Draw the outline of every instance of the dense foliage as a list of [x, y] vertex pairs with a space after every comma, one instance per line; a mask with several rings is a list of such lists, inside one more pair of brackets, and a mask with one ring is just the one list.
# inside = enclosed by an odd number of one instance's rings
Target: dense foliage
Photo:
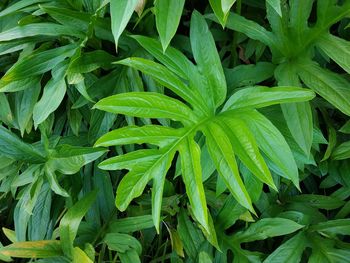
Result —
[[66, 262], [217, 262], [268, 262], [301, 262], [322, 263], [349, 262], [350, 254], [350, 25], [350, 0], [154, 0], [2, 0], [0, 5], [0, 220], [2, 228], [0, 248], [0, 261], [55, 263]]

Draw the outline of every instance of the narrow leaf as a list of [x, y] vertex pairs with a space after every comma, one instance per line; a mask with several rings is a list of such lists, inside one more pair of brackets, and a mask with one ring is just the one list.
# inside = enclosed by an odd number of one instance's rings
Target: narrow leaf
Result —
[[138, 143], [136, 144], [148, 143], [156, 145], [163, 147], [174, 142], [176, 140], [182, 135], [181, 130], [175, 129], [168, 127], [156, 125], [146, 125], [141, 127], [135, 126], [129, 126], [117, 129], [110, 132], [102, 136], [95, 144], [95, 146], [107, 146], [118, 145], [131, 144]]
[[238, 233], [234, 235], [234, 239], [241, 243], [246, 242], [250, 242], [258, 240], [263, 240], [270, 237], [280, 236], [292, 233], [304, 227], [303, 225], [298, 224], [292, 220], [281, 218], [264, 218], [252, 224], [245, 230]]
[[110, 11], [111, 15], [112, 31], [114, 37], [116, 50], [118, 46], [118, 42], [121, 35], [127, 25], [139, 1], [140, 0], [123, 0], [113, 1], [114, 0], [110, 1]]
[[207, 24], [204, 18], [201, 14], [196, 11], [193, 11], [191, 19], [190, 34], [190, 38], [193, 55], [196, 61], [198, 66], [203, 73], [204, 76], [206, 76], [209, 87], [207, 96], [209, 101], [214, 99], [214, 105], [217, 106], [222, 104], [226, 97], [226, 81], [221, 63], [220, 58], [216, 49], [215, 43]]
[[349, 82], [338, 74], [334, 73], [322, 68], [313, 62], [303, 62], [298, 64], [299, 71], [298, 73], [302, 80], [309, 88], [313, 90], [321, 96], [328, 101], [342, 112], [350, 116], [350, 101], [346, 98], [349, 98], [350, 96]]
[[301, 259], [304, 250], [306, 246], [307, 242], [305, 235], [302, 231], [296, 235], [285, 242], [281, 245], [264, 260], [264, 263], [279, 263], [288, 260], [288, 263], [299, 263]]
[[210, 155], [214, 162], [217, 170], [228, 188], [237, 201], [243, 206], [252, 211], [254, 211], [248, 192], [247, 192], [239, 173], [233, 149], [232, 148], [230, 140], [225, 132], [221, 126], [219, 122], [213, 122], [208, 124], [207, 128], [204, 132], [206, 137], [206, 142]]
[[196, 142], [189, 138], [187, 138], [180, 147], [181, 165], [182, 173], [182, 177], [186, 187], [187, 196], [188, 196], [192, 211], [195, 218], [202, 226], [209, 233], [209, 227], [207, 209], [206, 201], [202, 179], [202, 174], [200, 162], [200, 149]]
[[288, 103], [305, 101], [313, 99], [315, 96], [314, 92], [306, 89], [294, 87], [276, 87], [272, 88], [255, 86], [257, 87], [252, 87], [244, 88], [240, 90], [230, 97], [224, 106], [223, 111], [234, 109], [255, 108], [267, 107], [267, 106], [284, 103]]
[[171, 40], [174, 36], [179, 25], [185, 1], [186, 0], [163, 0], [161, 1], [155, 1], [155, 5], [156, 27], [159, 34], [162, 45], [164, 51], [166, 50]]
[[129, 92], [108, 97], [101, 100], [93, 107], [95, 108], [117, 114], [121, 114], [138, 117], [155, 118], [167, 118], [183, 122], [192, 122], [196, 118], [189, 107], [177, 100], [159, 93], [151, 92]]
[[66, 255], [72, 256], [73, 250], [73, 243], [75, 238], [77, 234], [78, 228], [82, 219], [89, 209], [95, 200], [97, 195], [97, 191], [93, 191], [85, 196], [72, 206], [62, 218], [60, 222], [59, 229], [62, 249]]

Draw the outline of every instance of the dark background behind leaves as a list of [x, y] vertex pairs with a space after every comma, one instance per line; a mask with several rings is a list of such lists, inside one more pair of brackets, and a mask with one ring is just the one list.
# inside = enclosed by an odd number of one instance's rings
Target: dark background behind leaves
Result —
[[350, 119], [350, 0], [211, 0], [207, 1], [183, 0], [70, 0], [58, 1], [36, 0], [4, 1], [0, 2], [0, 217], [2, 230], [0, 241], [0, 261], [31, 262], [318, 262], [348, 262], [350, 255], [349, 237], [350, 233]]

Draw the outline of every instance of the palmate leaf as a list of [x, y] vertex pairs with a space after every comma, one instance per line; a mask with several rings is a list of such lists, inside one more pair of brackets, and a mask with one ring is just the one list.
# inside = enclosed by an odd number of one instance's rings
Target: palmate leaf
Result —
[[[130, 126], [117, 129], [106, 134], [96, 141], [96, 146], [105, 146], [148, 143], [157, 147], [131, 152], [105, 160], [99, 166], [103, 169], [129, 169], [117, 188], [116, 205], [123, 212], [132, 200], [141, 195], [148, 182], [153, 179], [152, 196], [152, 206], [153, 220], [158, 231], [160, 222], [162, 191], [165, 177], [175, 153], [179, 153], [181, 162], [182, 178], [185, 185], [192, 215], [199, 224], [206, 236], [214, 243], [216, 239], [207, 205], [202, 177], [201, 156], [201, 149], [196, 138], [197, 132], [204, 133], [209, 153], [225, 185], [240, 204], [254, 213], [252, 202], [237, 168], [236, 155], [254, 175], [258, 179], [277, 190], [269, 170], [259, 149], [268, 152], [276, 145], [280, 145], [291, 159], [281, 161], [277, 158], [278, 150], [266, 155], [281, 169], [284, 176], [292, 181], [298, 188], [298, 175], [288, 146], [279, 132], [268, 120], [258, 114], [254, 109], [282, 103], [307, 101], [314, 97], [314, 93], [309, 90], [291, 87], [272, 88], [262, 87], [250, 87], [237, 92], [230, 98], [222, 111], [216, 113], [225, 100], [226, 94], [226, 82], [214, 42], [204, 18], [196, 11], [191, 18], [191, 44], [197, 65], [192, 64], [184, 55], [169, 46], [164, 53], [160, 43], [150, 38], [137, 36], [133, 37], [165, 66], [147, 59], [131, 58], [118, 62], [141, 71], [150, 76], [180, 97], [184, 102], [166, 95], [149, 92], [132, 92], [114, 95], [101, 100], [94, 106], [95, 108], [129, 116], [155, 118], [166, 118], [183, 124], [167, 127], [158, 125]], [[270, 132], [274, 133], [268, 145], [264, 146], [263, 137]], [[258, 126], [263, 127], [261, 134], [257, 134], [256, 139], [252, 130]], [[252, 123], [256, 118], [258, 122], [256, 127]], [[246, 121], [246, 116], [251, 116], [251, 119]]]
[[[345, 98], [349, 97], [349, 81], [339, 75], [334, 74], [321, 68], [317, 63], [313, 62], [314, 50], [315, 46], [322, 50], [325, 55], [329, 57], [347, 72], [350, 70], [348, 57], [350, 44], [345, 40], [328, 33], [330, 27], [350, 14], [350, 1], [343, 1], [341, 5], [334, 1], [312, 0], [308, 1], [298, 0], [291, 0], [282, 5], [280, 1], [270, 0], [265, 2], [270, 31], [262, 26], [235, 13], [231, 13], [226, 23], [227, 27], [246, 35], [250, 38], [262, 42], [270, 48], [272, 55], [272, 60], [278, 65], [275, 70], [275, 77], [279, 86], [300, 86], [305, 85], [317, 93], [345, 114], [350, 115], [349, 103]], [[307, 103], [282, 104], [282, 110], [292, 136], [307, 157], [309, 156], [313, 138], [313, 126], [311, 106]], [[314, 2], [317, 2], [317, 19], [313, 26], [308, 21]], [[215, 16], [209, 16], [212, 20], [216, 21]]]

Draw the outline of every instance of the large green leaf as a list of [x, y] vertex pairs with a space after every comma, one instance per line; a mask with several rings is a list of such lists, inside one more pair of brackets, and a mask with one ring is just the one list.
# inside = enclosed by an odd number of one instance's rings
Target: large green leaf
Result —
[[47, 168], [52, 171], [58, 171], [64, 174], [74, 174], [78, 172], [83, 166], [95, 160], [104, 154], [106, 150], [101, 148], [81, 147], [78, 146], [66, 145], [63, 144], [58, 146], [52, 151], [49, 159], [46, 163]]
[[22, 1], [18, 1], [0, 12], [0, 17], [2, 17], [15, 13], [15, 12], [31, 5], [40, 3], [49, 2], [49, 0], [20, 0]]
[[15, 94], [15, 114], [17, 122], [23, 138], [24, 132], [31, 120], [33, 113], [34, 107], [38, 99], [41, 88], [39, 80], [36, 77], [27, 81], [26, 86], [24, 91], [20, 91]]
[[251, 20], [249, 20], [241, 16], [234, 13], [231, 13], [227, 20], [226, 24], [227, 28], [240, 32], [244, 33], [245, 34], [252, 39], [260, 41], [266, 45], [272, 46], [274, 45], [274, 41], [273, 34], [257, 23]]
[[311, 231], [318, 231], [318, 232], [327, 234], [332, 235], [350, 235], [350, 219], [339, 219], [335, 220], [330, 220], [326, 222], [321, 222], [315, 225], [312, 225], [310, 228]]
[[96, 142], [95, 146], [107, 146], [116, 145], [131, 144], [138, 143], [136, 144], [148, 143], [156, 145], [163, 147], [179, 139], [182, 134], [179, 130], [167, 127], [155, 125], [146, 125], [141, 127], [135, 126], [129, 126], [118, 129], [110, 132], [104, 135]]

